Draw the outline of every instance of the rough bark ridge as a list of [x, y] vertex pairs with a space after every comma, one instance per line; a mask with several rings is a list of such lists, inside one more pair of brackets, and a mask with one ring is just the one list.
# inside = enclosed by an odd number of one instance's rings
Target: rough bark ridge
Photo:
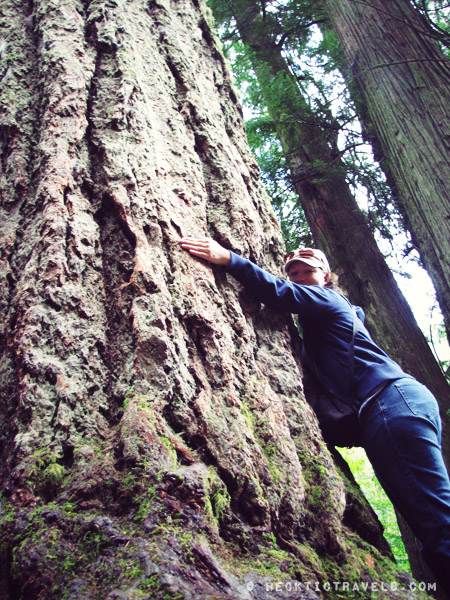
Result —
[[[357, 585], [355, 597], [373, 597], [370, 585], [406, 586], [408, 578], [394, 569], [376, 519], [349, 484], [346, 507], [344, 482], [320, 436], [315, 419], [302, 394], [300, 369], [290, 320], [262, 308], [222, 273], [186, 256], [178, 247], [179, 234], [207, 232], [273, 270], [282, 249], [280, 232], [258, 179], [258, 170], [246, 144], [240, 109], [221, 54], [205, 18], [206, 10], [195, 1], [58, 0], [4, 0], [1, 4], [1, 253], [1, 496], [0, 597], [9, 599], [226, 598], [323, 598], [322, 582], [339, 581]], [[314, 584], [310, 591], [266, 590], [275, 582]], [[406, 597], [393, 589], [375, 592], [380, 598]]]
[[380, 142], [400, 196], [400, 209], [434, 285], [446, 326], [447, 336], [450, 341], [450, 271], [448, 258], [450, 250], [450, 208], [448, 198], [448, 183], [450, 179], [450, 162], [448, 158], [450, 143], [450, 71], [448, 59], [444, 56], [422, 18], [408, 0], [396, 0], [388, 4], [380, 0], [368, 2], [356, 2], [352, 0], [325, 1], [325, 6], [342, 45], [361, 96], [367, 107], [372, 126]]

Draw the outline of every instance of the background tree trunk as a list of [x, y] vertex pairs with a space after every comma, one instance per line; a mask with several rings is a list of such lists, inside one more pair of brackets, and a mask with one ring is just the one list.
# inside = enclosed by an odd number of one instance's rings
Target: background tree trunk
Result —
[[450, 72], [449, 59], [444, 56], [423, 19], [408, 0], [396, 0], [387, 4], [379, 0], [367, 4], [350, 0], [324, 1], [332, 23], [340, 39], [362, 99], [365, 103], [371, 123], [379, 139], [400, 197], [399, 206], [426, 268], [434, 284], [446, 327], [447, 335], [450, 341], [450, 268], [448, 259], [450, 251], [450, 205], [448, 199], [448, 183], [450, 179], [449, 143], [450, 135]]
[[[262, 308], [218, 267], [213, 269], [181, 251], [177, 242], [182, 234], [208, 233], [274, 271], [283, 251], [279, 228], [259, 182], [257, 166], [247, 146], [241, 113], [222, 55], [206, 20], [207, 10], [195, 0], [34, 1], [4, 0], [1, 5], [2, 48], [1, 117], [1, 333], [0, 462], [2, 538], [0, 544], [0, 596], [12, 600], [120, 598], [268, 598], [286, 598], [287, 585], [313, 584], [310, 597], [322, 597], [324, 583], [337, 580], [355, 585], [396, 585], [399, 591], [380, 591], [380, 597], [401, 599], [409, 578], [395, 569], [373, 513], [353, 490], [346, 510], [345, 485], [320, 435], [315, 418], [303, 395], [295, 329], [289, 319]], [[275, 583], [286, 587], [268, 592]]]

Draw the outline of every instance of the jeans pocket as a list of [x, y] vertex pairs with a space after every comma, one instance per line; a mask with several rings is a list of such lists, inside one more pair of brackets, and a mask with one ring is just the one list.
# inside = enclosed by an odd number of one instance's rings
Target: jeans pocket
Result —
[[395, 383], [394, 385], [405, 402], [405, 403], [413, 415], [420, 417], [425, 418], [438, 428], [440, 419], [439, 414], [439, 407], [436, 400], [430, 391], [424, 386], [416, 381], [412, 380], [410, 381], [404, 381]]

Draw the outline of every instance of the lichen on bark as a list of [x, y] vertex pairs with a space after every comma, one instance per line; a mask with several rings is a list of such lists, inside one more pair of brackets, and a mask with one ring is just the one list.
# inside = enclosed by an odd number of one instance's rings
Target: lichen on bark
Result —
[[[208, 24], [206, 8], [194, 0], [171, 1], [117, 0], [102, 1], [5, 0], [0, 7], [2, 34], [7, 43], [6, 74], [0, 86], [2, 146], [1, 273], [5, 293], [1, 302], [1, 518], [3, 523], [1, 594], [9, 599], [70, 598], [285, 598], [287, 591], [266, 591], [275, 582], [363, 581], [368, 585], [402, 580], [386, 550], [352, 533], [344, 523], [345, 489], [303, 393], [296, 335], [290, 319], [262, 307], [224, 273], [186, 255], [177, 244], [181, 234], [209, 234], [275, 272], [283, 247], [280, 231], [258, 177], [258, 169], [246, 144], [241, 109], [220, 49]], [[310, 598], [324, 597], [321, 590], [308, 592]], [[380, 530], [372, 514], [372, 528]]]

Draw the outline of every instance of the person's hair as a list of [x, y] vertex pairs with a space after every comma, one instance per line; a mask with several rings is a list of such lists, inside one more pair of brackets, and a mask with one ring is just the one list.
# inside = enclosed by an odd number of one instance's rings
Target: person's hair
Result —
[[338, 291], [342, 292], [343, 291], [339, 288], [338, 281], [339, 278], [337, 274], [331, 271], [330, 276], [328, 282], [326, 283], [324, 287]]

